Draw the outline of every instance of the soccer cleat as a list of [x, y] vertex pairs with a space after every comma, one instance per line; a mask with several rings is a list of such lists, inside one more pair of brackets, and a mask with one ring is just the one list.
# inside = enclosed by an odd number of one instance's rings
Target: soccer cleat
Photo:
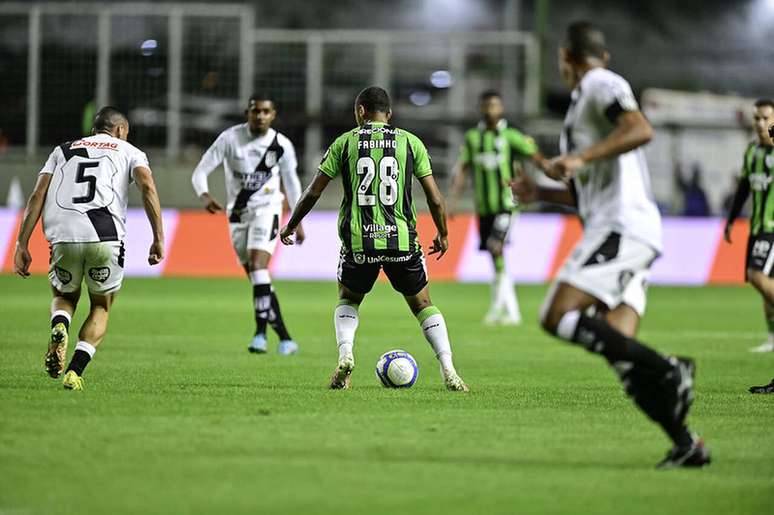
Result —
[[500, 310], [493, 308], [487, 312], [484, 318], [483, 323], [488, 326], [493, 326], [499, 324], [502, 316]]
[[278, 346], [278, 353], [281, 355], [287, 355], [296, 354], [299, 350], [299, 346], [295, 341], [291, 340], [281, 340]]
[[83, 378], [77, 375], [75, 371], [71, 370], [65, 374], [63, 381], [63, 388], [70, 390], [76, 390], [80, 391], [83, 390]]
[[504, 315], [499, 319], [499, 324], [503, 326], [511, 326], [513, 327], [522, 325], [522, 320], [520, 316], [512, 316]]
[[704, 444], [703, 440], [695, 435], [693, 435], [693, 440], [690, 445], [681, 447], [676, 446], [669, 451], [664, 459], [657, 464], [656, 468], [661, 469], [665, 469], [681, 467], [703, 467], [711, 463], [711, 456], [709, 450]]
[[265, 334], [256, 334], [247, 348], [250, 353], [255, 353], [262, 354], [267, 352], [267, 340]]
[[768, 341], [760, 345], [749, 349], [752, 353], [759, 353], [774, 352], [774, 342]]
[[759, 393], [774, 393], [774, 379], [767, 385], [759, 386], [753, 386], [749, 388], [749, 392], [754, 394]]
[[448, 390], [452, 391], [469, 392], [469, 388], [467, 384], [460, 378], [456, 372], [450, 372], [448, 373], [444, 372], [444, 382], [447, 389]]
[[49, 376], [53, 378], [57, 378], [63, 373], [68, 343], [68, 332], [64, 323], [57, 323], [51, 330], [50, 338], [48, 348], [45, 357], [45, 369]]
[[350, 385], [351, 375], [355, 365], [353, 356], [345, 356], [340, 359], [336, 368], [331, 378], [330, 385], [330, 389], [349, 389]]

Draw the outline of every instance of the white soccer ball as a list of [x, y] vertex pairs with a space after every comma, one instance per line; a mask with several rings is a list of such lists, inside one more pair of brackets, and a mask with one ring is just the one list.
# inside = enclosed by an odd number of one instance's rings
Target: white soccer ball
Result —
[[388, 351], [381, 356], [376, 365], [376, 374], [384, 386], [390, 388], [406, 388], [410, 387], [416, 382], [418, 375], [418, 366], [414, 358], [408, 352], [397, 349]]

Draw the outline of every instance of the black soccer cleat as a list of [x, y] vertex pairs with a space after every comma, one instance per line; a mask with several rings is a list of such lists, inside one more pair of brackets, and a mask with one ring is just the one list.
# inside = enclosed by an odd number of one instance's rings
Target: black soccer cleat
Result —
[[661, 469], [666, 469], [682, 467], [690, 467], [701, 468], [711, 463], [711, 455], [709, 450], [704, 444], [703, 440], [695, 435], [693, 435], [693, 440], [691, 444], [687, 446], [677, 446], [671, 449], [663, 460], [657, 464], [656, 468]]
[[761, 394], [770, 393], [774, 393], [774, 379], [768, 384], [761, 386], [753, 386], [749, 388], [749, 392], [754, 394], [758, 393]]

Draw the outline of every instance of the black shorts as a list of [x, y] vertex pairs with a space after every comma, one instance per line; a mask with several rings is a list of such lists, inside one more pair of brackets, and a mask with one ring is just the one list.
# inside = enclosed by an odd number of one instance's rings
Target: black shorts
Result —
[[354, 253], [341, 251], [338, 272], [338, 282], [354, 293], [365, 294], [370, 292], [378, 276], [380, 270], [382, 268], [394, 289], [405, 296], [413, 296], [420, 292], [428, 283], [423, 255], [421, 251], [413, 253], [375, 254]]
[[774, 277], [774, 233], [761, 233], [757, 235], [750, 235], [748, 240], [746, 260], [746, 269], [751, 269], [761, 271], [769, 277]]
[[491, 239], [505, 245], [513, 216], [514, 213], [506, 212], [493, 215], [479, 215], [478, 221], [479, 229], [480, 243], [479, 250], [488, 250], [487, 242]]

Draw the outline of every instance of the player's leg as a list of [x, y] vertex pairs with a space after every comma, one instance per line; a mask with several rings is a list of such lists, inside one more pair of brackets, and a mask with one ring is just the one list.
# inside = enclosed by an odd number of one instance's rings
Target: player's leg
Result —
[[768, 276], [764, 271], [759, 269], [750, 268], [746, 271], [748, 280], [761, 295], [763, 300], [764, 312], [767, 324], [769, 336], [767, 341], [758, 346], [751, 348], [751, 352], [770, 352], [774, 351], [774, 302], [771, 300], [774, 299], [774, 279]]
[[[487, 241], [487, 247], [492, 257], [495, 274], [495, 278], [493, 286], [495, 301], [493, 308], [500, 315], [496, 322], [506, 325], [519, 325], [522, 321], [518, 301], [513, 283], [507, 270], [504, 255], [504, 249], [512, 221], [512, 213], [501, 213], [494, 217]], [[490, 315], [487, 319], [488, 323]]]
[[355, 335], [359, 324], [359, 307], [367, 293], [370, 292], [378, 276], [380, 268], [378, 264], [370, 264], [365, 262], [365, 258], [362, 254], [354, 255], [350, 252], [341, 252], [337, 274], [339, 285], [338, 303], [335, 309], [333, 318], [338, 354], [337, 365], [331, 377], [330, 384], [330, 389], [348, 389], [350, 385], [351, 375], [355, 365], [354, 352]]
[[83, 371], [93, 358], [97, 349], [102, 342], [108, 326], [109, 314], [115, 293], [102, 294], [89, 292], [90, 302], [90, 312], [80, 329], [78, 342], [65, 373], [63, 384], [66, 389], [77, 390], [83, 390]]
[[122, 242], [81, 243], [83, 260], [82, 268], [90, 299], [90, 311], [79, 332], [79, 340], [66, 371], [63, 384], [66, 389], [77, 390], [83, 389], [83, 371], [94, 356], [97, 348], [102, 342], [107, 329], [109, 314], [114, 299], [122, 285], [124, 260], [124, 247]]
[[499, 273], [504, 267], [504, 261], [495, 257], [489, 247], [489, 241], [494, 221], [494, 215], [479, 215], [478, 219], [479, 237], [479, 250], [488, 252], [492, 258], [494, 271], [494, 277], [490, 287], [490, 305], [484, 318], [485, 325], [492, 325], [497, 324], [502, 316], [504, 307], [502, 303], [502, 298], [500, 290]]
[[59, 243], [52, 245], [49, 275], [53, 296], [51, 307], [51, 330], [47, 350], [44, 361], [45, 368], [50, 377], [57, 378], [61, 375], [64, 369], [69, 338], [69, 327], [80, 296], [80, 286], [83, 278], [82, 245], [77, 243]]
[[445, 320], [440, 310], [434, 306], [430, 298], [424, 256], [420, 251], [410, 256], [406, 256], [406, 261], [384, 263], [383, 268], [394, 289], [403, 295], [410, 309], [416, 318], [424, 335], [434, 352], [439, 362], [442, 376], [447, 388], [454, 391], [468, 391], [468, 387], [458, 375], [453, 363], [451, 346]]

